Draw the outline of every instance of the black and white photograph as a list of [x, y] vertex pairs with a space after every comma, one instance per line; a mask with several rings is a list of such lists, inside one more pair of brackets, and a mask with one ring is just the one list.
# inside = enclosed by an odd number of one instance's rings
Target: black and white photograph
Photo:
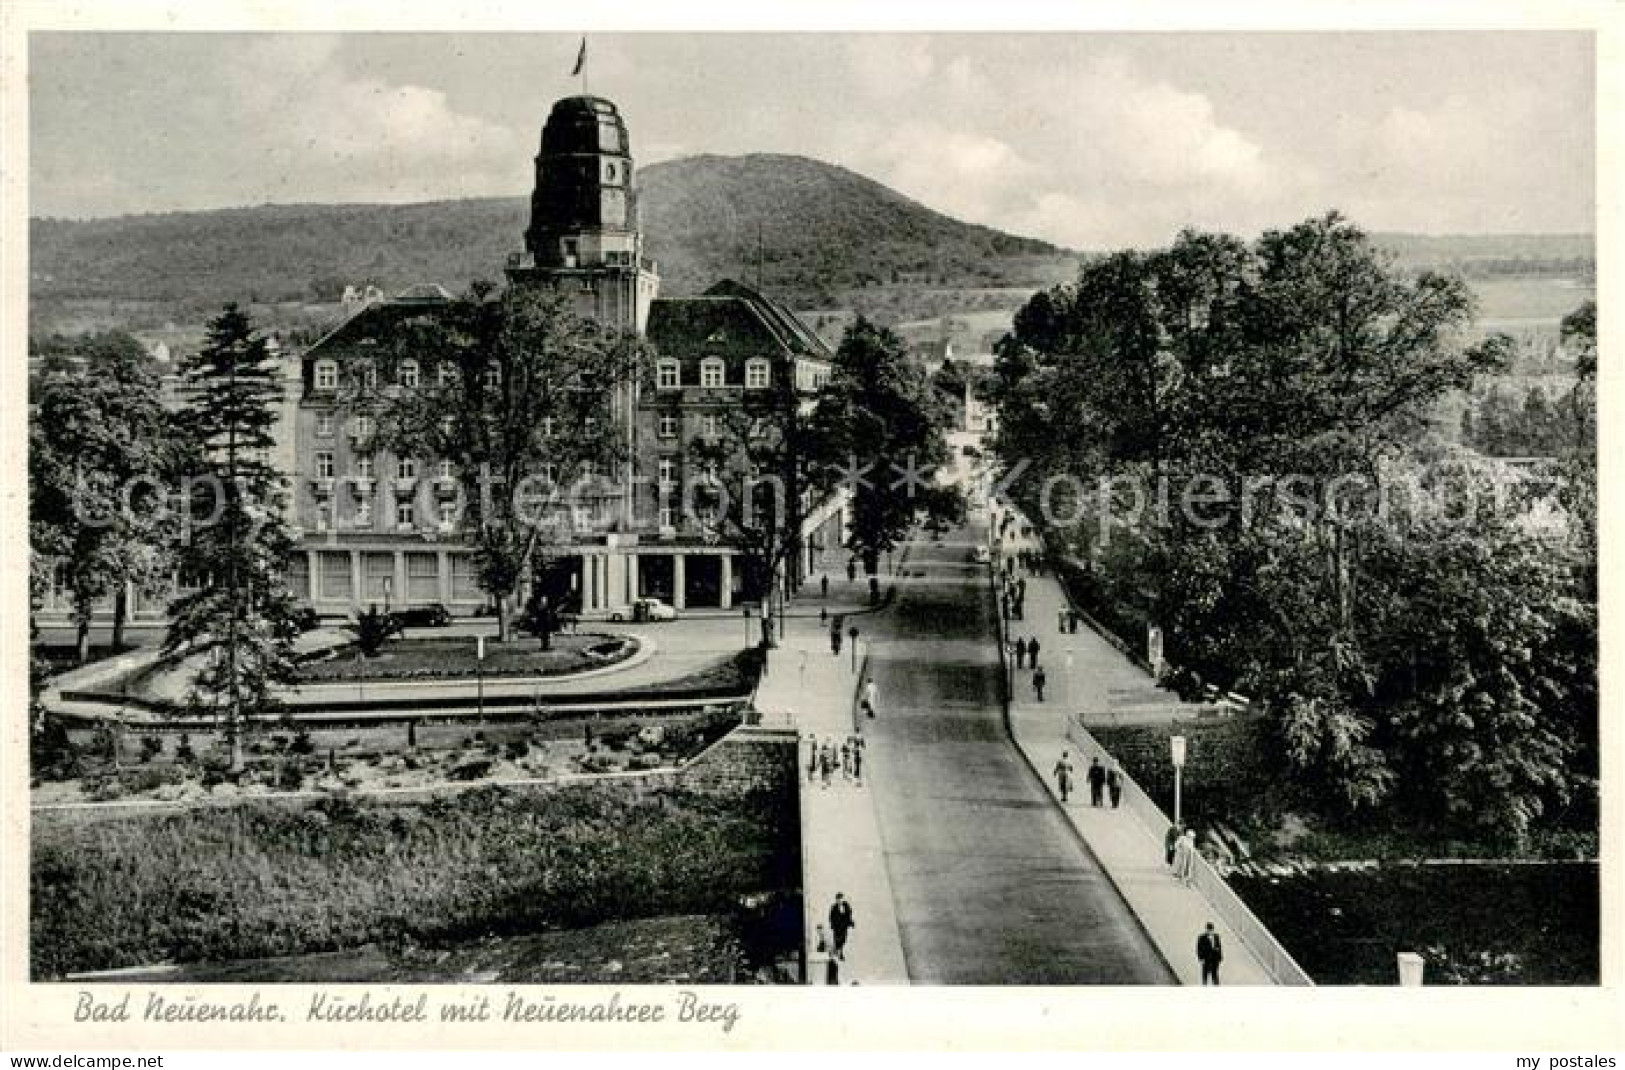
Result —
[[[815, 1013], [804, 988], [1060, 990], [1073, 1008], [1110, 989], [1325, 989], [1556, 988], [1593, 1000], [1620, 964], [1602, 831], [1620, 815], [1600, 697], [1599, 412], [1599, 19], [1541, 27], [781, 31], [356, 27], [7, 27], [26, 164], [7, 189], [7, 388], [15, 557], [6, 635], [18, 693], [9, 722], [6, 876], [23, 930], [8, 954], [47, 1034], [169, 1028], [259, 1024], [269, 1031], [450, 1022], [463, 1029], [685, 1022], [701, 1043], [819, 1043], [752, 1031], [761, 991], [788, 1018]], [[1056, 1044], [1088, 1045], [1102, 1022], [1051, 1023]]]

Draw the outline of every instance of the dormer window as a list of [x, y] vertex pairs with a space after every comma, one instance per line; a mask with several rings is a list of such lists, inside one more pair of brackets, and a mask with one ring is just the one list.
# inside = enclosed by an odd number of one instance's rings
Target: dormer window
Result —
[[680, 389], [680, 366], [678, 360], [666, 358], [658, 361], [656, 371], [656, 381], [657, 389], [666, 390]]
[[439, 388], [446, 388], [455, 384], [457, 377], [457, 366], [449, 361], [443, 361], [438, 365], [437, 374]]
[[375, 391], [377, 387], [377, 368], [369, 361], [358, 364], [356, 374], [359, 389], [365, 392]]
[[328, 391], [337, 390], [338, 374], [337, 361], [330, 359], [319, 359], [314, 366], [314, 389]]
[[763, 389], [769, 385], [770, 375], [770, 363], [764, 358], [753, 358], [747, 361], [745, 372], [745, 386], [749, 389]]
[[714, 357], [708, 357], [701, 362], [700, 377], [700, 386], [707, 388], [718, 388], [723, 386], [725, 381], [725, 366], [722, 359]]
[[397, 370], [397, 381], [399, 386], [408, 389], [416, 389], [419, 384], [419, 366], [417, 361], [409, 359], [401, 362]]

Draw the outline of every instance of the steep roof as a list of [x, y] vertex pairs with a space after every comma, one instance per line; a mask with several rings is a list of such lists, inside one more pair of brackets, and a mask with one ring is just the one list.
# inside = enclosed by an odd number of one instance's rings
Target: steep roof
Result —
[[769, 346], [786, 356], [831, 361], [834, 356], [818, 336], [789, 311], [757, 291], [734, 280], [722, 280], [698, 297], [658, 299], [652, 306], [648, 326], [648, 339], [663, 353], [679, 355], [717, 346], [756, 353]]

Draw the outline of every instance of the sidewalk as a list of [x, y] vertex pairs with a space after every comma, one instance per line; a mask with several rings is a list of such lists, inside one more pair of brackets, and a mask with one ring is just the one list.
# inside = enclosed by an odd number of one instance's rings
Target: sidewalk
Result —
[[[804, 589], [778, 648], [772, 652], [755, 701], [764, 725], [795, 726], [803, 740], [798, 752], [803, 863], [803, 891], [809, 984], [826, 984], [827, 957], [816, 952], [817, 925], [828, 931], [828, 913], [837, 891], [852, 905], [855, 920], [839, 970], [840, 984], [907, 984], [908, 978], [877, 819], [868, 791], [835, 772], [828, 788], [806, 776], [810, 739], [833, 737], [836, 747], [855, 730], [854, 708], [863, 665], [860, 648], [858, 671], [854, 672], [850, 639], [844, 641], [838, 657], [830, 652], [828, 625], [818, 620], [819, 589], [816, 577]], [[846, 613], [855, 602], [852, 593], [867, 586], [861, 574], [856, 584], [850, 584], [831, 576], [830, 604]], [[863, 768], [873, 769], [873, 742], [868, 740]], [[874, 624], [858, 625], [867, 634]]]
[[[1225, 947], [1220, 979], [1227, 985], [1272, 985], [1277, 983], [1249, 947], [1198, 889], [1179, 884], [1166, 864], [1162, 836], [1165, 826], [1152, 829], [1127, 803], [1120, 809], [1090, 806], [1086, 776], [1091, 756], [1107, 754], [1081, 733], [1069, 738], [1068, 725], [1081, 710], [1089, 721], [1103, 718], [1117, 697], [1126, 690], [1138, 694], [1154, 686], [1147, 675], [1083, 623], [1076, 634], [1059, 634], [1057, 613], [1068, 604], [1058, 581], [1052, 575], [1034, 576], [1017, 567], [1016, 573], [1026, 579], [1025, 618], [1007, 624], [1012, 637], [1037, 636], [1041, 645], [1039, 660], [1049, 678], [1043, 703], [1036, 701], [1031, 668], [1014, 669], [1010, 721], [1014, 739], [1057, 803], [1061, 805], [1053, 773], [1062, 751], [1068, 752], [1075, 771], [1072, 799], [1063, 809], [1183, 984], [1200, 985], [1200, 967], [1195, 955], [1196, 938], [1209, 921], [1214, 923]], [[1036, 547], [1032, 540], [1005, 539], [1005, 549]], [[1181, 706], [1171, 694], [1166, 703], [1171, 713]], [[1180, 716], [1195, 717], [1199, 706], [1190, 705]], [[1070, 671], [1064, 661], [1069, 650], [1074, 657]], [[1019, 532], [1020, 519], [1011, 524]]]

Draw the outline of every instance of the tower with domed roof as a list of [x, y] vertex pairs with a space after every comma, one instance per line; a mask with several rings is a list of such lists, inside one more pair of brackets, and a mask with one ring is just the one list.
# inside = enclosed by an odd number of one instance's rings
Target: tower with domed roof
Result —
[[655, 265], [644, 259], [634, 169], [626, 126], [615, 104], [604, 98], [584, 95], [561, 99], [554, 104], [542, 130], [540, 151], [536, 157], [530, 221], [525, 234], [525, 251], [511, 257], [507, 275], [514, 284], [550, 284], [573, 298], [577, 311], [608, 326], [643, 333], [660, 282]]

